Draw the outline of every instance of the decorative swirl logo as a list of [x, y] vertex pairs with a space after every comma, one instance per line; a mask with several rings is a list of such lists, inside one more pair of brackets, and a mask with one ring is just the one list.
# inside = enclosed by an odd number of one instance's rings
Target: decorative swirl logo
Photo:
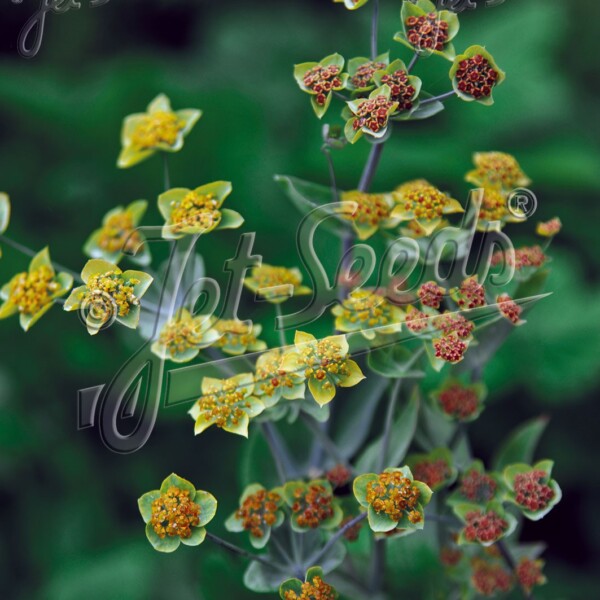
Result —
[[107, 293], [102, 291], [95, 291], [83, 301], [79, 310], [79, 315], [80, 319], [87, 329], [97, 331], [109, 328], [116, 320], [118, 313], [118, 307], [114, 298]]
[[[45, 26], [46, 17], [49, 12], [53, 12], [57, 14], [62, 14], [67, 12], [72, 9], [78, 11], [81, 7], [81, 2], [77, 0], [41, 0], [40, 8], [29, 18], [23, 27], [19, 35], [18, 44], [19, 53], [25, 58], [34, 58], [38, 53], [42, 44]], [[111, 0], [90, 0], [89, 5], [93, 8], [106, 4]], [[22, 4], [24, 0], [10, 0], [14, 4]], [[31, 45], [27, 45], [31, 35], [33, 39]]]

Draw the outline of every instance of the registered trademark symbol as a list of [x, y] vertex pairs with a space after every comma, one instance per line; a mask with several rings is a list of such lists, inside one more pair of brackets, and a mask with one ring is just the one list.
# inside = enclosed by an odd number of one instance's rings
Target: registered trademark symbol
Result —
[[538, 204], [537, 198], [531, 190], [524, 188], [517, 188], [511, 192], [507, 200], [507, 207], [510, 213], [515, 217], [521, 220], [524, 220], [530, 217], [536, 212]]

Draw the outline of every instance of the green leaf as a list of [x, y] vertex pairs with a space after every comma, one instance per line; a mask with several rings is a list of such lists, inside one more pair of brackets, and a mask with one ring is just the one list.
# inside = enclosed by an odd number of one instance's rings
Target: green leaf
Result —
[[321, 212], [319, 210], [319, 216], [315, 215], [314, 218], [324, 218], [318, 229], [324, 229], [339, 236], [344, 236], [349, 232], [350, 228], [349, 222], [344, 220], [329, 207], [322, 206], [334, 203], [334, 196], [331, 188], [289, 176], [281, 175], [276, 175], [275, 179], [281, 186], [288, 198], [297, 209], [304, 215], [309, 213], [319, 207], [323, 207]]
[[0, 193], [0, 234], [4, 233], [8, 226], [10, 218], [11, 207], [9, 197], [6, 193]]
[[343, 399], [344, 410], [338, 413], [332, 425], [331, 437], [336, 444], [341, 454], [346, 458], [352, 457], [361, 447], [369, 434], [373, 418], [385, 390], [388, 384], [386, 380], [379, 377], [367, 377], [367, 379], [347, 393]]
[[[416, 429], [420, 403], [418, 393], [416, 390], [406, 405], [401, 409], [392, 425], [387, 456], [384, 461], [385, 467], [392, 467], [400, 464], [404, 458], [413, 438]], [[375, 471], [378, 463], [380, 454], [382, 451], [383, 440], [381, 436], [367, 448], [360, 457], [356, 465], [357, 470], [362, 473]]]
[[407, 365], [414, 354], [399, 344], [396, 344], [390, 347], [382, 348], [370, 352], [367, 359], [368, 365], [372, 370], [384, 377], [393, 378], [419, 378], [424, 376], [424, 372], [416, 370], [411, 371]]
[[280, 569], [275, 569], [255, 561], [250, 563], [244, 574], [243, 581], [245, 586], [252, 591], [259, 593], [264, 593], [277, 592], [281, 584], [285, 581], [289, 579], [289, 573], [286, 573], [283, 567]]
[[548, 423], [548, 417], [539, 417], [520, 426], [506, 439], [499, 449], [493, 462], [493, 470], [501, 471], [507, 466], [514, 463], [524, 463], [529, 464], [532, 462], [535, 450], [542, 435]]

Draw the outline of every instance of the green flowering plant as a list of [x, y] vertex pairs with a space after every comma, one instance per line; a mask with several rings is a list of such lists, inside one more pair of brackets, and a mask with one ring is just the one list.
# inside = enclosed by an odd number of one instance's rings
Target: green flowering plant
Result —
[[183, 148], [184, 140], [202, 115], [202, 111], [196, 109], [172, 110], [169, 98], [165, 94], [160, 94], [149, 104], [145, 113], [132, 114], [125, 118], [122, 129], [121, 138], [122, 149], [117, 164], [119, 168], [129, 168], [145, 160], [160, 151], [170, 153], [178, 152]]
[[146, 526], [146, 537], [155, 550], [166, 553], [174, 552], [182, 544], [189, 546], [198, 546], [206, 539], [206, 525], [214, 518], [217, 508], [217, 500], [208, 492], [196, 489], [193, 484], [173, 473], [164, 480], [159, 489], [145, 493], [138, 500], [138, 507]]
[[479, 544], [484, 547], [488, 547], [511, 535], [517, 527], [517, 519], [503, 508], [502, 504], [497, 502], [490, 502], [484, 506], [473, 504], [457, 504], [453, 506], [454, 513], [465, 524], [458, 535], [458, 544]]
[[311, 95], [311, 105], [317, 117], [322, 118], [329, 108], [333, 93], [347, 87], [348, 74], [342, 72], [345, 62], [344, 58], [337, 53], [325, 57], [317, 62], [307, 62], [294, 65], [294, 76], [301, 90]]
[[268, 490], [260, 484], [252, 484], [246, 487], [239, 501], [239, 507], [225, 522], [226, 529], [231, 532], [238, 532], [247, 531], [252, 546], [257, 549], [263, 549], [269, 541], [271, 534], [271, 530], [279, 527], [283, 524], [285, 517], [283, 510], [284, 500], [282, 488]]
[[[279, 589], [280, 598], [284, 600], [301, 600], [313, 598], [317, 598], [320, 600], [336, 600], [339, 596], [338, 592], [330, 585], [324, 581], [324, 573], [322, 567], [312, 567], [307, 570], [304, 582], [296, 578], [289, 579], [282, 583]], [[358, 0], [364, 2], [365, 0]]]
[[372, 60], [366, 57], [356, 57], [349, 60], [347, 65], [348, 77], [346, 88], [355, 94], [360, 95], [373, 90], [377, 86], [374, 77], [375, 73], [386, 68], [389, 64], [389, 51], [377, 56]]
[[488, 106], [493, 105], [493, 89], [505, 81], [505, 73], [499, 68], [491, 54], [481, 46], [475, 45], [470, 47], [462, 54], [456, 56], [449, 74], [456, 94], [463, 100], [469, 102], [475, 101]]
[[141, 307], [141, 299], [147, 291], [153, 280], [152, 276], [142, 271], [131, 270], [123, 271], [113, 263], [100, 259], [90, 259], [81, 271], [81, 278], [83, 285], [77, 287], [72, 290], [63, 307], [65, 311], [73, 311], [81, 309], [86, 313], [85, 323], [89, 334], [96, 335], [101, 329], [115, 320], [128, 328], [135, 329], [139, 323]]
[[164, 324], [158, 338], [152, 345], [152, 352], [161, 358], [170, 360], [177, 363], [189, 362], [198, 356], [201, 349], [208, 348], [220, 339], [220, 334], [213, 328], [214, 318], [209, 315], [199, 315], [193, 316], [186, 308], [180, 308], [172, 318]]
[[143, 266], [149, 265], [151, 261], [150, 251], [142, 233], [136, 230], [147, 209], [148, 203], [144, 200], [139, 200], [131, 203], [126, 207], [119, 206], [111, 210], [104, 216], [101, 227], [93, 232], [84, 245], [84, 252], [88, 257], [102, 259], [117, 265], [123, 257], [125, 252], [129, 253], [132, 261]]
[[403, 29], [394, 36], [394, 40], [416, 51], [421, 55], [437, 54], [449, 60], [453, 60], [455, 56], [455, 51], [452, 41], [458, 33], [460, 26], [458, 16], [453, 12], [447, 10], [437, 11], [434, 3], [429, 0], [418, 0], [414, 3], [406, 1], [402, 3], [401, 18]]
[[61, 272], [56, 273], [52, 264], [47, 246], [34, 256], [29, 265], [28, 271], [16, 275], [0, 289], [0, 299], [4, 300], [0, 307], [0, 320], [18, 314], [20, 324], [23, 330], [27, 331], [45, 314], [49, 311], [59, 298], [69, 292], [73, 285], [73, 277], [68, 273]]
[[217, 181], [198, 187], [193, 190], [185, 188], [176, 188], [168, 190], [159, 196], [158, 207], [165, 221], [163, 228], [163, 238], [168, 239], [179, 239], [185, 235], [209, 233], [214, 230], [239, 228], [244, 222], [243, 217], [236, 211], [230, 209], [222, 208], [222, 204], [232, 191], [231, 182]]
[[223, 380], [207, 377], [203, 378], [201, 386], [202, 395], [194, 404], [188, 412], [195, 422], [194, 432], [197, 436], [213, 425], [228, 432], [246, 437], [248, 437], [248, 427], [251, 419], [265, 410], [265, 403], [254, 395], [254, 378], [252, 373], [243, 373]]
[[331, 484], [325, 479], [318, 479], [307, 482], [301, 481], [288, 481], [283, 488], [283, 496], [291, 512], [291, 526], [294, 531], [302, 533], [319, 528], [326, 530], [331, 530], [337, 528], [343, 519], [343, 512], [338, 501], [334, 496]]
[[503, 473], [504, 480], [508, 489], [506, 496], [507, 501], [515, 505], [520, 509], [524, 516], [531, 520], [536, 521], [541, 519], [549, 513], [558, 503], [562, 497], [562, 492], [557, 482], [550, 477], [554, 463], [549, 460], [544, 460], [537, 463], [532, 467], [521, 463], [507, 466]]
[[[153, 239], [138, 227], [149, 205], [144, 199], [110, 210], [82, 248], [90, 258], [77, 278], [51, 260], [48, 249], [36, 254], [4, 236], [10, 214], [8, 195], [0, 193], [0, 243], [34, 257], [28, 272], [19, 274], [3, 287], [0, 319], [18, 313], [26, 330], [69, 291], [63, 310], [80, 312], [92, 336], [116, 321], [138, 332], [146, 342], [137, 356], [161, 362], [159, 369], [144, 368], [134, 382], [136, 399], [153, 372], [162, 376], [162, 361], [187, 364], [168, 378], [168, 400], [188, 402], [196, 436], [213, 426], [244, 438], [240, 505], [224, 522], [227, 532], [250, 538], [251, 552], [204, 529], [216, 514], [217, 499], [174, 474], [138, 501], [148, 539], [162, 553], [208, 541], [249, 560], [243, 583], [256, 593], [278, 592], [284, 600], [336, 599], [339, 593], [323, 579], [331, 573], [350, 598], [402, 596], [403, 577], [392, 577], [385, 550], [393, 544], [402, 552], [438, 549], [444, 572], [423, 594], [467, 598], [510, 590], [515, 581], [528, 592], [545, 581], [538, 554], [518, 541], [519, 524], [544, 517], [561, 499], [560, 487], [551, 477], [552, 461], [532, 462], [546, 419], [537, 419], [519, 426], [503, 443], [486, 468], [468, 441], [486, 403], [485, 368], [503, 342], [542, 295], [550, 263], [549, 242], [562, 228], [558, 218], [538, 224], [536, 230], [548, 243], [514, 248], [505, 230], [528, 219], [508, 203], [514, 188], [532, 183], [515, 157], [500, 151], [477, 152], [465, 180], [476, 188], [465, 205], [416, 173], [402, 173], [385, 192], [373, 190], [386, 141], [406, 122], [435, 118], [453, 97], [489, 105], [504, 75], [483, 46], [472, 46], [455, 58], [459, 18], [426, 0], [401, 3], [402, 30], [394, 38], [402, 44], [386, 54], [378, 50], [378, 4], [373, 0], [370, 53], [358, 48], [348, 65], [339, 53], [294, 67], [294, 78], [320, 120], [338, 103], [345, 127], [329, 122], [322, 129], [321, 150], [330, 182], [325, 185], [279, 174], [275, 179], [310, 231], [298, 230], [299, 264], [310, 274], [310, 288], [296, 266], [275, 266], [250, 253], [249, 235], [241, 237], [235, 257], [226, 262], [231, 297], [209, 302], [216, 280], [206, 276], [200, 252], [213, 253], [202, 234], [241, 227], [245, 218], [223, 206], [234, 185], [220, 179], [193, 189], [171, 186], [167, 154], [179, 151], [202, 113], [198, 108], [174, 112], [166, 95], [158, 95], [145, 112], [125, 118], [119, 167], [130, 167], [162, 151], [165, 179], [156, 205], [163, 219], [161, 233], [173, 249], [166, 267], [153, 268], [148, 246]], [[425, 90], [426, 77], [412, 72], [432, 63], [419, 60], [433, 54], [451, 60], [452, 90], [434, 95]], [[370, 150], [359, 179], [346, 181], [353, 169], [335, 170], [339, 156], [362, 137]], [[508, 243], [471, 269], [472, 234], [492, 231]], [[316, 225], [322, 228], [328, 260], [322, 264], [305, 239], [313, 240]], [[199, 457], [214, 451], [210, 436], [200, 437]], [[123, 260], [148, 266], [148, 273], [118, 267]], [[344, 0], [347, 9], [361, 8], [366, 0]], [[217, 242], [224, 248], [233, 241], [223, 232]], [[404, 47], [413, 57], [393, 55]], [[243, 291], [250, 306], [238, 304]], [[495, 275], [515, 273], [504, 281]], [[158, 290], [151, 273], [164, 285]]]
[[424, 528], [425, 521], [424, 507], [430, 502], [433, 492], [425, 483], [415, 480], [409, 466], [399, 468], [387, 468], [381, 474], [369, 473], [361, 475], [354, 480], [353, 487], [354, 495], [361, 506], [367, 509], [368, 523], [373, 532], [384, 533], [399, 529], [405, 535]]

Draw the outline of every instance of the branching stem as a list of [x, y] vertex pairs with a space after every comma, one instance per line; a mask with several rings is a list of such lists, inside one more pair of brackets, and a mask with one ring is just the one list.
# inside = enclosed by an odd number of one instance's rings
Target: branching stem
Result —
[[263, 556], [251, 553], [209, 532], [206, 533], [206, 538], [229, 551], [238, 555], [263, 564], [268, 567], [285, 573], [286, 571], [285, 567], [271, 561]]

